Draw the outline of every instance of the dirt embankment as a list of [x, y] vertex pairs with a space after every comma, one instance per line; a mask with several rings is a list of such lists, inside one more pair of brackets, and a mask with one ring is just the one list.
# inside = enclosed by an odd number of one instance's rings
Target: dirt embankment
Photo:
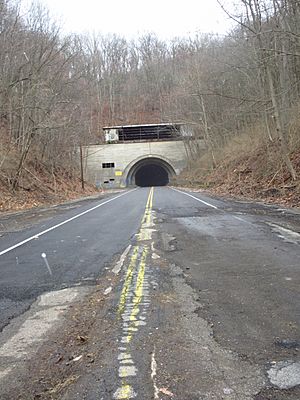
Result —
[[217, 167], [211, 168], [209, 164], [209, 158], [207, 154], [197, 160], [176, 179], [176, 183], [181, 186], [188, 186], [196, 189], [205, 189], [215, 194], [219, 195], [242, 198], [266, 201], [272, 203], [276, 203], [291, 207], [300, 207], [300, 142], [291, 153], [291, 160], [294, 168], [297, 174], [297, 180], [292, 180], [276, 144], [268, 145], [259, 142], [252, 145], [254, 146], [241, 146], [241, 144], [231, 145], [218, 152]]
[[71, 176], [66, 170], [59, 170], [50, 173], [46, 168], [35, 169], [28, 165], [23, 173], [19, 188], [14, 191], [11, 190], [7, 181], [2, 177], [0, 177], [0, 211], [11, 211], [22, 210], [45, 205], [55, 204], [89, 195], [95, 194], [100, 192], [95, 187], [86, 183], [84, 191], [81, 186], [81, 182], [79, 178], [75, 176]]

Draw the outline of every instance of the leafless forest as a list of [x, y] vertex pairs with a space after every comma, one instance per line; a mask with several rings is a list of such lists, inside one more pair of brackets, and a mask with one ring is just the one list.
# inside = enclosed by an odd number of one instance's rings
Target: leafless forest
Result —
[[[201, 182], [206, 173], [223, 168], [228, 160], [235, 160], [232, 165], [237, 180], [244, 184], [256, 168], [259, 172], [255, 179], [266, 180], [266, 187], [271, 188], [280, 178], [280, 185], [291, 190], [299, 189], [300, 157], [300, 116], [300, 0], [237, 0], [237, 12], [229, 15], [235, 22], [235, 28], [226, 36], [200, 35], [188, 38], [177, 38], [166, 43], [151, 33], [131, 41], [119, 36], [65, 36], [43, 7], [33, 6], [28, 14], [21, 14], [19, 3], [9, 0], [0, 0], [0, 184], [13, 192], [24, 187], [23, 177], [31, 175], [38, 185], [39, 176], [36, 171], [47, 171], [50, 186], [54, 188], [60, 172], [71, 177], [77, 175], [76, 152], [78, 145], [101, 141], [101, 127], [110, 124], [145, 123], [168, 121], [194, 123], [198, 134], [206, 138], [208, 152], [201, 160], [197, 153], [191, 163]], [[268, 162], [259, 170], [252, 152]], [[188, 176], [191, 181], [195, 174], [190, 172]], [[253, 158], [249, 162], [245, 158], [247, 154]]]

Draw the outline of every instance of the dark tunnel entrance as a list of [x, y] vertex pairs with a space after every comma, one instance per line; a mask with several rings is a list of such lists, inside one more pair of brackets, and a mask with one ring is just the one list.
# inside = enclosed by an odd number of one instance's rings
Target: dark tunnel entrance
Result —
[[164, 186], [168, 185], [172, 177], [176, 175], [174, 168], [172, 167], [170, 163], [158, 157], [146, 157], [141, 159], [134, 164], [130, 167], [126, 177], [126, 186], [135, 185], [142, 187], [155, 186]]
[[169, 182], [169, 177], [168, 173], [165, 168], [159, 165], [153, 164], [149, 164], [147, 165], [141, 166], [137, 171], [135, 175], [135, 183], [136, 185], [141, 187], [156, 186], [166, 186]]

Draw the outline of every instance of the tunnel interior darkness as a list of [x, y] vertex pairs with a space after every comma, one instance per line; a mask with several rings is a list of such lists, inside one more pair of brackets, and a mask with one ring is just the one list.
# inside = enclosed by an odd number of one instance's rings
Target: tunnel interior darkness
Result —
[[139, 167], [135, 174], [135, 184], [140, 187], [157, 186], [166, 186], [169, 182], [169, 175], [167, 170], [163, 166], [155, 164], [147, 164]]

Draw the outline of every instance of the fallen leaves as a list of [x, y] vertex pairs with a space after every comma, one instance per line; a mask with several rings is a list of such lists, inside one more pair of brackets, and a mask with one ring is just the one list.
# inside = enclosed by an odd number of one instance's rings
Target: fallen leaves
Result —
[[166, 388], [160, 388], [159, 391], [160, 392], [170, 397], [173, 397], [174, 395], [173, 393]]
[[[278, 148], [270, 146], [266, 149], [262, 143], [259, 147], [237, 149], [229, 155], [223, 150], [220, 159], [216, 168], [202, 168], [205, 161], [205, 157], [194, 163], [193, 168], [184, 171], [176, 180], [177, 184], [197, 190], [205, 189], [210, 194], [229, 197], [257, 200], [262, 200], [268, 203], [280, 204], [284, 206], [293, 207], [300, 207], [300, 181], [299, 177], [300, 165], [300, 148], [295, 148], [291, 155], [292, 162], [297, 172], [297, 180], [293, 181], [278, 152]], [[277, 165], [282, 165], [279, 169]]]
[[[58, 204], [69, 200], [73, 200], [81, 197], [95, 194], [100, 192], [94, 186], [87, 183], [84, 192], [82, 190], [80, 180], [76, 177], [70, 180], [70, 177], [66, 177], [62, 174], [56, 183], [55, 187], [55, 191], [52, 189], [53, 183], [46, 170], [44, 171], [35, 172], [39, 179], [40, 184], [28, 174], [23, 176], [22, 181], [23, 183], [17, 191], [13, 192], [9, 190], [8, 183], [0, 178], [0, 212], [7, 211], [20, 211], [47, 205]], [[29, 190], [24, 188], [26, 187], [30, 188]]]
[[80, 343], [85, 343], [88, 339], [88, 337], [86, 336], [79, 335], [78, 334], [77, 339]]
[[70, 376], [66, 379], [65, 380], [60, 382], [51, 389], [47, 392], [51, 394], [56, 394], [60, 392], [67, 387], [74, 383], [78, 380], [80, 376], [76, 375], [71, 375], [73, 376]]
[[79, 355], [81, 356], [78, 356], [72, 359], [74, 360], [71, 361], [76, 362], [82, 359], [83, 355]]

